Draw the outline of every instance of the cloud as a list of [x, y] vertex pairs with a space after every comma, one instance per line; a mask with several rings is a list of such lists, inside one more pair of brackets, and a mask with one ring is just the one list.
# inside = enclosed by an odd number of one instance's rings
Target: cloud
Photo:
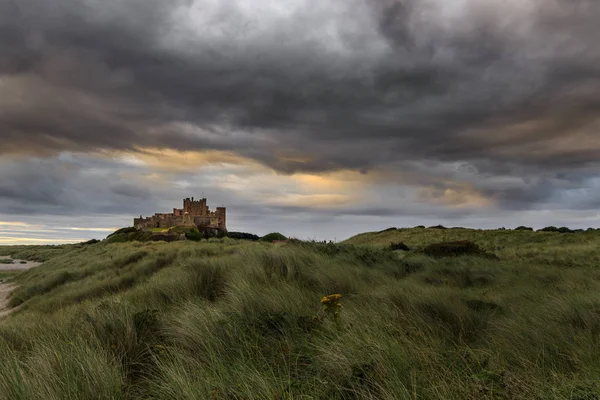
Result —
[[[0, 126], [5, 144], [3, 152], [33, 151], [39, 153], [66, 150], [126, 149], [154, 147], [176, 150], [217, 150], [252, 158], [283, 172], [347, 169], [365, 170], [401, 159], [429, 158], [444, 161], [485, 159], [556, 168], [586, 165], [595, 162], [600, 148], [594, 139], [597, 126], [597, 87], [600, 56], [593, 38], [600, 33], [595, 22], [600, 15], [600, 5], [590, 1], [544, 0], [534, 3], [467, 0], [460, 2], [379, 0], [342, 2], [335, 1], [309, 8], [307, 1], [293, 1], [281, 9], [261, 1], [125, 2], [115, 0], [99, 3], [62, 0], [51, 8], [41, 0], [5, 2], [0, 23], [4, 33], [0, 50], [3, 95]], [[590, 144], [564, 150], [560, 142], [571, 133]], [[520, 150], [541, 144], [544, 150], [534, 154]], [[290, 157], [273, 157], [276, 152], [285, 152]]]
[[434, 216], [441, 219], [470, 218], [481, 213], [500, 218], [505, 213], [546, 210], [595, 210], [598, 196], [600, 52], [595, 39], [600, 36], [600, 3], [593, 0], [491, 0], [335, 0], [318, 3], [294, 0], [282, 4], [258, 0], [97, 1], [79, 0], [0, 0], [0, 208], [3, 213], [42, 216], [100, 215], [127, 216], [171, 210], [183, 198], [202, 191], [217, 204], [228, 204], [234, 223], [244, 224], [266, 213], [283, 221], [291, 213], [329, 218]]

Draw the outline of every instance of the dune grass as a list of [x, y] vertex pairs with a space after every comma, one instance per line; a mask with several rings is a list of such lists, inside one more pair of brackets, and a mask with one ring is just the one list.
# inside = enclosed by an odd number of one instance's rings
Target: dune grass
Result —
[[22, 270], [6, 270], [2, 269], [1, 271], [0, 269], [0, 280], [5, 280], [9, 278], [11, 278], [18, 274], [22, 272]]
[[[9, 301], [20, 309], [0, 322], [0, 399], [462, 399], [595, 399], [600, 397], [600, 270], [597, 262], [600, 234], [589, 233], [566, 234], [499, 231], [483, 232], [416, 230], [365, 234], [341, 244], [291, 242], [286, 245], [224, 239], [195, 242], [100, 243], [91, 245], [70, 245], [52, 253], [46, 247], [19, 250], [47, 260], [42, 266], [16, 275], [12, 280], [20, 285]], [[470, 256], [434, 259], [417, 252], [426, 244], [444, 240], [472, 239], [499, 259]], [[321, 297], [339, 292], [342, 306], [339, 322], [321, 308]], [[388, 251], [389, 242], [403, 240], [416, 251]]]

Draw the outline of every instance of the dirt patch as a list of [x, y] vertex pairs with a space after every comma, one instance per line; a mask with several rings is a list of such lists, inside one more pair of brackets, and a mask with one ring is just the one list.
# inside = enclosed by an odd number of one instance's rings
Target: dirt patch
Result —
[[[0, 263], [0, 270], [24, 270], [36, 267], [42, 263], [30, 261], [17, 259], [12, 259], [13, 262], [9, 264]], [[11, 260], [11, 256], [0, 256], [0, 260]]]

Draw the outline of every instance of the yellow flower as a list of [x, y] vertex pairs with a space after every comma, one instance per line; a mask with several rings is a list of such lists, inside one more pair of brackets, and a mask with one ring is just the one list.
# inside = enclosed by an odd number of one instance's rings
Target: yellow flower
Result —
[[341, 294], [333, 294], [331, 295], [325, 296], [321, 299], [321, 303], [324, 304], [330, 304], [335, 303], [341, 298]]

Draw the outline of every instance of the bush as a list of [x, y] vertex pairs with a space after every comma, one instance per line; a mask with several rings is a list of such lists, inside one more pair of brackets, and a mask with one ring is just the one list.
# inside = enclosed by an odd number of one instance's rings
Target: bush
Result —
[[388, 228], [384, 230], [379, 231], [378, 233], [383, 233], [393, 231], [399, 230], [395, 227], [391, 227], [389, 228]]
[[201, 233], [199, 232], [189, 232], [185, 234], [187, 240], [195, 241], [199, 241], [203, 239], [204, 237], [205, 236]]
[[126, 227], [118, 230], [107, 236], [107, 238], [109, 238], [115, 235], [133, 233], [138, 232], [138, 228], [137, 230], [135, 227]]
[[570, 229], [566, 227], [560, 227], [559, 229], [558, 227], [558, 232], [561, 233], [572, 233], [574, 232]]
[[92, 245], [98, 243], [102, 242], [101, 241], [97, 239], [92, 239], [90, 240], [82, 243], [80, 244], [87, 245]]
[[398, 243], [391, 243], [390, 245], [390, 249], [393, 250], [398, 250], [409, 251], [410, 249], [404, 242], [400, 242]]
[[558, 232], [559, 230], [559, 229], [553, 226], [549, 226], [538, 230], [538, 232]]
[[427, 229], [448, 229], [444, 226], [442, 225], [439, 225], [435, 226], [431, 226]]
[[515, 231], [533, 231], [533, 228], [524, 226], [520, 226], [516, 228], [515, 227]]
[[287, 237], [278, 232], [272, 232], [274, 233], [270, 233], [264, 236], [259, 240], [264, 241], [270, 242], [282, 240], [287, 240]]
[[424, 248], [424, 253], [429, 256], [434, 257], [446, 257], [450, 256], [473, 255], [482, 255], [486, 253], [475, 243], [467, 240], [457, 241], [436, 243], [429, 245]]
[[254, 234], [241, 232], [227, 232], [227, 237], [234, 239], [239, 239], [257, 241], [261, 238], [259, 236]]

